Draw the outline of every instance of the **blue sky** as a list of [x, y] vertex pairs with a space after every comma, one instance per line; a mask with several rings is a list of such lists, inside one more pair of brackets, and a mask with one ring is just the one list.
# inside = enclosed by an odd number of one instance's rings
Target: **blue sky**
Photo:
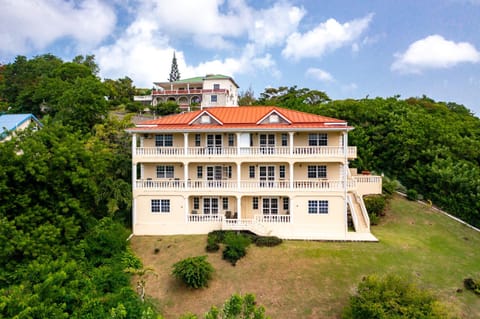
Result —
[[218, 73], [232, 76], [244, 91], [251, 87], [257, 96], [267, 87], [296, 86], [325, 91], [332, 99], [399, 96], [403, 98], [426, 95], [438, 101], [453, 101], [464, 105], [480, 116], [480, 0], [281, 0], [254, 1], [250, 0], [110, 0], [0, 0], [0, 63], [10, 63], [18, 55], [35, 56], [49, 52], [67, 61], [80, 54], [95, 54], [102, 78], [131, 77], [137, 87], [151, 87], [153, 81], [167, 81], [174, 50], [177, 57], [182, 78]]

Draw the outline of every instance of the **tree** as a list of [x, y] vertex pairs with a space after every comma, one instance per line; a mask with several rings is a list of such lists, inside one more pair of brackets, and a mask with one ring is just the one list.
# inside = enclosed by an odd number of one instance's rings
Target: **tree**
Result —
[[170, 74], [169, 77], [169, 82], [174, 82], [180, 80], [180, 73], [178, 67], [177, 60], [174, 52], [172, 61]]
[[246, 91], [242, 92], [241, 91], [239, 95], [238, 104], [241, 106], [248, 106], [255, 105], [256, 101], [257, 101], [254, 95], [254, 92], [252, 88], [250, 86]]

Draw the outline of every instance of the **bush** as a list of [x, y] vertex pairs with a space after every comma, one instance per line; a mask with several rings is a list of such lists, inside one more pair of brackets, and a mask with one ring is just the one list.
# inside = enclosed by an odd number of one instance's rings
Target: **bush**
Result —
[[373, 213], [369, 213], [370, 225], [378, 225], [378, 224], [380, 220], [380, 218], [377, 214]]
[[411, 283], [397, 276], [389, 275], [382, 278], [375, 276], [366, 276], [358, 286], [356, 295], [351, 297], [348, 305], [344, 310], [343, 319], [399, 318], [449, 318], [445, 309], [428, 291], [419, 289]]
[[468, 290], [470, 290], [474, 292], [475, 293], [480, 295], [480, 283], [476, 282], [474, 279], [470, 278], [465, 278], [464, 281], [464, 287]]
[[172, 274], [178, 279], [182, 280], [187, 286], [195, 289], [205, 287], [208, 285], [208, 282], [211, 278], [214, 270], [211, 264], [206, 260], [207, 256], [199, 256], [195, 257], [190, 257], [178, 262], [173, 265], [173, 269]]
[[374, 214], [378, 216], [384, 216], [385, 214], [386, 200], [385, 196], [381, 195], [373, 195], [369, 196], [366, 196], [364, 199], [366, 209], [369, 214]]
[[262, 247], [261, 246], [271, 247], [276, 246], [282, 243], [283, 242], [282, 239], [279, 238], [275, 236], [259, 236], [255, 241], [256, 246]]
[[223, 252], [223, 259], [228, 261], [235, 266], [238, 260], [246, 255], [246, 250], [248, 246], [249, 246], [251, 242], [249, 238], [241, 234], [237, 234], [230, 232], [226, 234], [224, 241], [227, 246]]
[[216, 252], [218, 251], [220, 247], [215, 236], [210, 236], [210, 234], [207, 238], [207, 242], [206, 251], [209, 252]]
[[414, 189], [409, 189], [408, 191], [407, 189], [406, 195], [408, 200], [414, 201], [418, 200], [418, 194], [416, 190]]

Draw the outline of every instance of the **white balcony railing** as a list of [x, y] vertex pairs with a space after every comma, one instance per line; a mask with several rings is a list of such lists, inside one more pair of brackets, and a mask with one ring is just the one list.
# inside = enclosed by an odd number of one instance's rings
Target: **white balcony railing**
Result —
[[[219, 190], [228, 190], [245, 191], [273, 189], [280, 190], [287, 190], [291, 189], [307, 191], [311, 190], [326, 191], [340, 191], [344, 189], [344, 182], [340, 180], [295, 180], [291, 186], [289, 181], [282, 180], [272, 181], [255, 180], [257, 181], [243, 180], [239, 182], [232, 180], [190, 180], [186, 182], [182, 180], [146, 180], [142, 179], [135, 182], [136, 189], [153, 190], [210, 190], [214, 189]], [[356, 182], [353, 180], [347, 180], [347, 188], [350, 190], [356, 188]]]
[[[158, 147], [136, 147], [134, 155], [139, 156], [146, 157], [171, 156], [175, 157], [184, 156], [193, 156], [197, 157], [202, 156], [206, 156], [210, 157], [215, 156], [298, 156], [313, 156], [336, 157], [344, 156], [344, 147], [331, 147], [327, 146], [313, 147], [294, 147], [292, 150], [288, 147], [243, 147], [239, 148], [235, 147]], [[356, 157], [357, 150], [356, 147], [348, 147], [347, 152], [348, 157], [352, 158]]]

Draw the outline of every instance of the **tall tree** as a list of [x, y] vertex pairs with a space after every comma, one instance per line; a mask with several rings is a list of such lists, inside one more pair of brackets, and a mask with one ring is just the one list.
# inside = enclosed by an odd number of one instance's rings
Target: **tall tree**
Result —
[[172, 61], [170, 74], [169, 77], [169, 82], [172, 82], [180, 80], [180, 73], [178, 67], [177, 60], [174, 52]]

